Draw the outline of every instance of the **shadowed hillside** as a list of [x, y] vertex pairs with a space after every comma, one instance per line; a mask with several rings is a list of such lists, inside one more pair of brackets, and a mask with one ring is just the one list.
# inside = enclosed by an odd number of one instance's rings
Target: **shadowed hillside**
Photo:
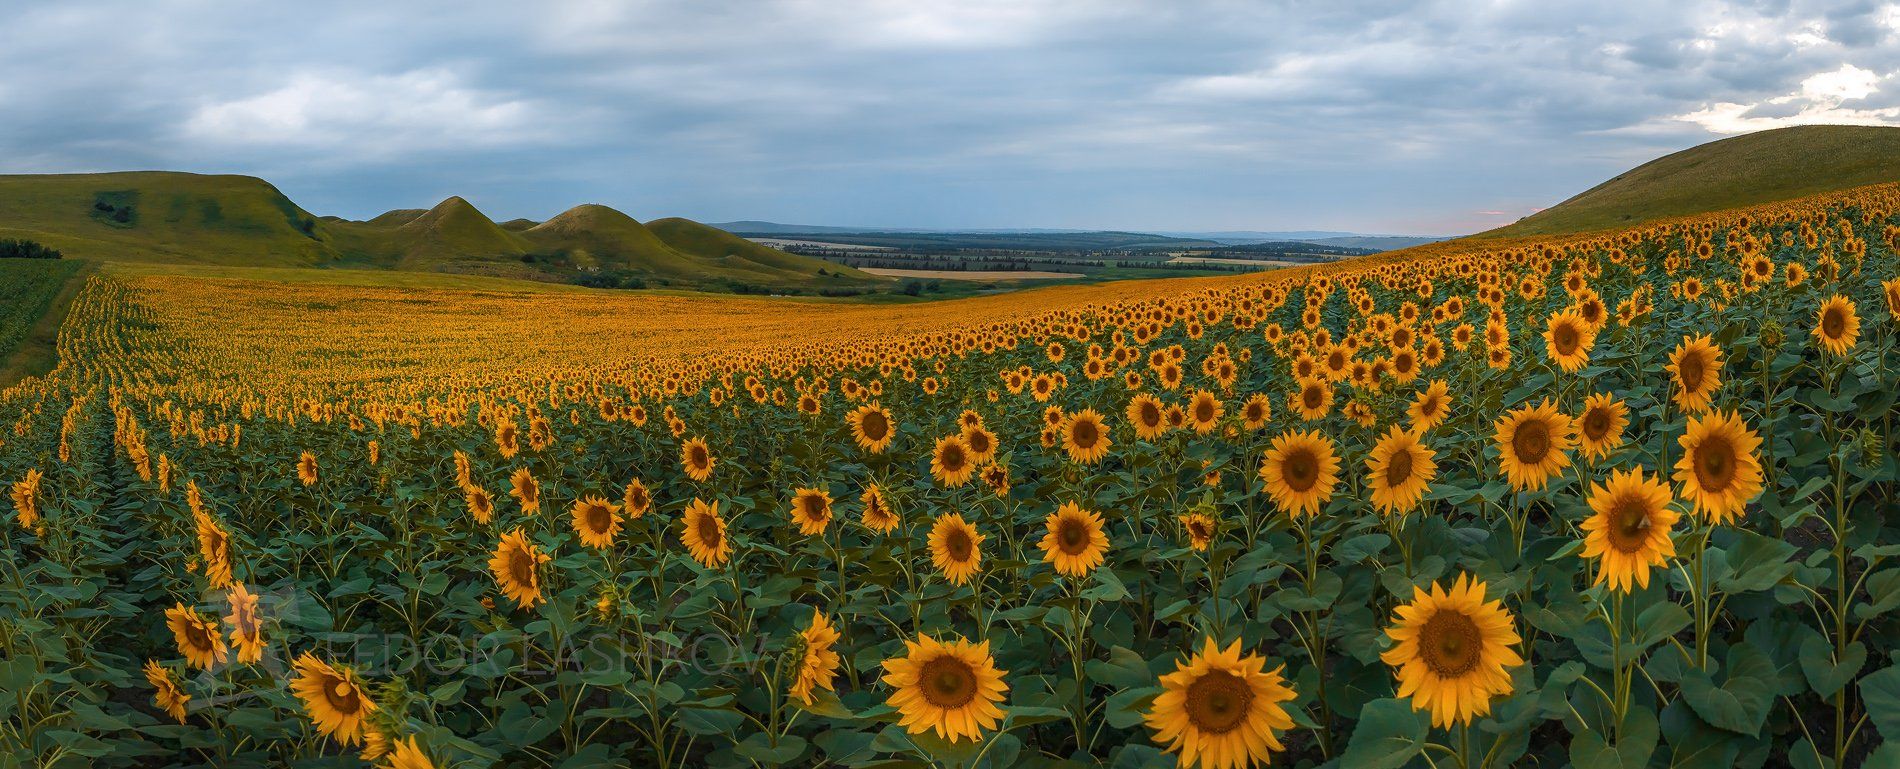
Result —
[[1545, 210], [1478, 237], [1510, 237], [1566, 233], [1630, 226], [1648, 221], [1797, 198], [1829, 191], [1900, 180], [1900, 128], [1853, 126], [1799, 126], [1744, 135], [1707, 143], [1648, 162]]

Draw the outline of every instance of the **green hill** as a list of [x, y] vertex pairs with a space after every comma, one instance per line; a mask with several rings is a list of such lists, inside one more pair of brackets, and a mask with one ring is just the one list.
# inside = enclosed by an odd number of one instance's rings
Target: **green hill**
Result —
[[162, 172], [131, 172], [98, 174], [0, 176], [0, 238], [25, 238], [42, 242], [76, 258], [167, 261], [214, 264], [264, 263], [289, 266], [316, 266], [336, 257], [325, 231], [326, 223], [302, 209], [269, 184], [253, 177]]
[[676, 251], [692, 254], [730, 270], [790, 276], [810, 276], [823, 269], [832, 274], [854, 279], [875, 280], [874, 276], [852, 268], [811, 257], [793, 254], [770, 248], [720, 229], [687, 219], [674, 217], [650, 221], [647, 227], [661, 240]]
[[1711, 142], [1653, 160], [1509, 226], [1483, 233], [1479, 237], [1510, 237], [1569, 233], [1625, 227], [1655, 220], [1773, 202], [1871, 184], [1900, 181], [1900, 127], [1802, 126], [1759, 132]]
[[453, 196], [430, 209], [397, 209], [363, 222], [310, 214], [260, 178], [160, 172], [98, 174], [0, 176], [0, 238], [33, 239], [81, 259], [255, 267], [331, 267], [456, 273], [602, 285], [629, 285], [628, 278], [687, 288], [759, 290], [863, 287], [881, 279], [820, 260], [780, 252], [684, 219], [660, 221], [664, 235], [607, 206], [581, 205], [543, 224], [520, 218], [499, 225], [466, 200]]

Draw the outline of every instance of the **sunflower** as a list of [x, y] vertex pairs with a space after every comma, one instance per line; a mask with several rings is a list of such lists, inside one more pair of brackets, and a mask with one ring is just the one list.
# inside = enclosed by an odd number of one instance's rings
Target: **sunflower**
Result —
[[387, 758], [387, 763], [380, 769], [436, 769], [436, 766], [419, 744], [417, 738], [413, 735], [405, 739], [395, 741]]
[[1277, 508], [1290, 515], [1315, 515], [1332, 496], [1338, 479], [1339, 460], [1335, 454], [1332, 442], [1317, 431], [1283, 433], [1273, 439], [1258, 472]]
[[1242, 408], [1242, 421], [1245, 427], [1250, 430], [1257, 430], [1263, 428], [1270, 419], [1272, 414], [1271, 399], [1265, 395], [1256, 393], [1248, 398]]
[[307, 487], [315, 484], [319, 480], [317, 458], [313, 452], [303, 451], [296, 466], [297, 476], [302, 484]]
[[541, 564], [551, 560], [551, 556], [539, 551], [518, 526], [502, 538], [488, 563], [502, 593], [524, 608], [531, 608], [544, 600], [539, 569]]
[[186, 723], [187, 705], [191, 698], [184, 690], [172, 672], [154, 660], [148, 660], [143, 670], [147, 681], [154, 689], [154, 705], [163, 710], [181, 724]]
[[961, 435], [965, 444], [970, 450], [970, 461], [976, 465], [983, 465], [992, 462], [997, 452], [997, 441], [995, 436], [982, 424], [964, 426]]
[[718, 568], [731, 557], [732, 546], [727, 533], [727, 524], [720, 514], [718, 501], [708, 504], [696, 497], [689, 505], [682, 517], [682, 541], [693, 558], [706, 568]]
[[365, 743], [369, 717], [377, 708], [353, 670], [324, 662], [306, 651], [294, 663], [296, 674], [290, 684], [291, 692], [302, 701], [307, 715], [319, 732], [347, 746]]
[[1421, 433], [1435, 427], [1443, 422], [1449, 416], [1450, 402], [1448, 386], [1445, 380], [1439, 379], [1431, 382], [1426, 389], [1420, 392], [1408, 409], [1409, 423], [1413, 430]]
[[1200, 551], [1207, 550], [1218, 530], [1218, 524], [1215, 518], [1204, 512], [1195, 512], [1177, 517], [1188, 536], [1190, 546], [1193, 550]]
[[230, 626], [230, 643], [237, 651], [238, 662], [248, 664], [261, 662], [265, 646], [262, 634], [262, 624], [258, 613], [259, 597], [249, 591], [243, 583], [235, 583], [227, 593], [227, 601], [231, 612], [222, 619]]
[[890, 412], [876, 402], [861, 405], [856, 409], [849, 413], [847, 417], [854, 440], [860, 448], [872, 453], [882, 453], [892, 442], [895, 432], [895, 427]]
[[1515, 491], [1542, 490], [1550, 479], [1572, 463], [1566, 452], [1572, 447], [1574, 426], [1570, 417], [1560, 412], [1548, 398], [1537, 405], [1512, 410], [1495, 422], [1495, 438], [1499, 451], [1500, 469]]
[[1520, 643], [1511, 612], [1503, 608], [1500, 600], [1485, 601], [1486, 585], [1464, 574], [1448, 591], [1435, 582], [1430, 592], [1416, 587], [1413, 599], [1395, 610], [1394, 624], [1385, 631], [1396, 644], [1382, 654], [1382, 660], [1395, 669], [1399, 698], [1410, 697], [1415, 710], [1431, 710], [1434, 727], [1448, 728], [1455, 722], [1469, 723], [1474, 717], [1489, 714], [1492, 697], [1508, 694], [1514, 689], [1508, 669], [1522, 665], [1524, 661], [1512, 647]]
[[1125, 415], [1139, 439], [1151, 440], [1165, 434], [1167, 427], [1165, 409], [1159, 400], [1146, 393], [1139, 393], [1129, 400]]
[[985, 540], [985, 536], [980, 534], [957, 513], [947, 513], [938, 517], [933, 525], [928, 538], [933, 565], [954, 585], [960, 586], [966, 583], [981, 570], [981, 545]]
[[1607, 457], [1612, 450], [1624, 443], [1624, 431], [1628, 421], [1626, 405], [1608, 393], [1598, 393], [1589, 396], [1585, 402], [1583, 413], [1575, 421], [1579, 448], [1585, 457], [1595, 459]]
[[1322, 378], [1314, 377], [1298, 380], [1298, 390], [1290, 395], [1288, 399], [1289, 409], [1299, 414], [1304, 421], [1314, 421], [1323, 418], [1330, 412], [1334, 399], [1333, 386]]
[[499, 454], [505, 459], [512, 459], [519, 452], [519, 427], [510, 419], [504, 419], [497, 424], [494, 430], [494, 440]]
[[29, 469], [22, 480], [13, 483], [10, 488], [10, 495], [16, 511], [17, 521], [23, 529], [34, 530], [39, 529], [38, 497], [43, 476], [38, 469]]
[[1549, 319], [1545, 336], [1547, 356], [1567, 373], [1574, 373], [1588, 363], [1589, 354], [1594, 344], [1595, 333], [1584, 319], [1573, 310], [1564, 310], [1553, 314]]
[[181, 602], [166, 611], [167, 624], [173, 635], [180, 652], [190, 667], [205, 670], [226, 662], [228, 658], [228, 649], [214, 622], [208, 620]]
[[1086, 408], [1069, 416], [1061, 431], [1062, 444], [1070, 459], [1080, 464], [1093, 464], [1105, 457], [1112, 443], [1109, 437], [1109, 429], [1102, 416], [1092, 408]]
[[804, 535], [821, 535], [832, 519], [831, 497], [828, 491], [822, 489], [800, 488], [795, 491], [791, 506], [790, 517]]
[[575, 502], [571, 509], [571, 525], [584, 545], [598, 549], [610, 548], [622, 527], [620, 507], [599, 496], [588, 496]]
[[1369, 472], [1367, 483], [1375, 508], [1384, 514], [1408, 513], [1418, 505], [1435, 475], [1435, 452], [1421, 443], [1418, 435], [1394, 425], [1376, 444], [1365, 461]]
[[803, 651], [796, 672], [796, 678], [790, 689], [790, 696], [808, 706], [814, 703], [813, 694], [815, 690], [834, 690], [834, 682], [840, 663], [840, 656], [833, 646], [841, 637], [837, 629], [831, 624], [823, 613], [815, 611], [807, 628], [799, 633]]
[[1837, 356], [1845, 355], [1858, 342], [1860, 323], [1856, 308], [1852, 301], [1836, 293], [1824, 302], [1818, 312], [1817, 324], [1812, 334], [1825, 350]]
[[208, 584], [213, 589], [221, 589], [230, 585], [233, 579], [230, 551], [230, 538], [223, 526], [209, 515], [200, 512], [194, 514], [196, 534], [198, 540], [200, 557]]
[[1713, 523], [1725, 523], [1740, 517], [1747, 503], [1763, 490], [1763, 470], [1756, 455], [1761, 443], [1759, 436], [1744, 423], [1734, 411], [1725, 412], [1718, 410], [1689, 420], [1686, 433], [1678, 440], [1685, 452], [1676, 464], [1673, 479], [1683, 487], [1681, 497], [1692, 502], [1696, 512]]
[[1000, 706], [1009, 690], [986, 642], [979, 644], [960, 639], [943, 643], [929, 636], [920, 636], [916, 641], [906, 640], [906, 656], [887, 659], [882, 664], [886, 672], [881, 680], [894, 690], [886, 702], [900, 713], [900, 723], [911, 735], [933, 731], [953, 744], [965, 738], [980, 742], [984, 730], [995, 728], [1005, 715]]
[[652, 506], [651, 494], [645, 484], [640, 480], [636, 478], [631, 480], [624, 489], [622, 503], [624, 512], [629, 520], [640, 520]]
[[930, 468], [932, 476], [945, 487], [959, 487], [968, 482], [974, 474], [976, 466], [971, 457], [971, 452], [961, 435], [950, 435], [938, 440], [933, 451]]
[[1651, 568], [1664, 565], [1676, 552], [1669, 534], [1681, 515], [1670, 508], [1671, 494], [1668, 486], [1659, 479], [1648, 478], [1639, 470], [1615, 471], [1607, 483], [1593, 485], [1588, 502], [1594, 514], [1580, 525], [1585, 532], [1582, 557], [1597, 559], [1598, 571], [1595, 584], [1609, 583], [1612, 590], [1629, 592], [1633, 580], [1636, 586], [1648, 588]]
[[1671, 354], [1668, 369], [1675, 381], [1674, 402], [1684, 411], [1691, 414], [1700, 413], [1710, 408], [1713, 394], [1721, 386], [1722, 352], [1707, 334], [1695, 337], [1686, 337]]
[[1892, 320], [1900, 323], [1900, 276], [1883, 282], [1882, 286], [1885, 302]]
[[1221, 401], [1213, 393], [1203, 390], [1198, 390], [1191, 396], [1187, 410], [1190, 425], [1196, 433], [1207, 434], [1215, 428], [1224, 411]]
[[510, 478], [511, 488], [510, 495], [518, 501], [522, 510], [523, 514], [530, 515], [537, 514], [540, 510], [540, 486], [526, 467], [515, 470]]
[[895, 529], [900, 522], [899, 517], [887, 501], [881, 488], [874, 484], [866, 488], [860, 497], [863, 508], [861, 515], [861, 523], [867, 528], [881, 534], [886, 534]]
[[1241, 769], [1270, 764], [1272, 752], [1285, 750], [1276, 733], [1291, 729], [1295, 725], [1284, 704], [1297, 696], [1283, 675], [1284, 666], [1267, 671], [1264, 657], [1242, 653], [1239, 639], [1223, 650], [1212, 637], [1207, 637], [1201, 650], [1178, 664], [1173, 672], [1159, 677], [1163, 691], [1157, 695], [1143, 721], [1154, 732], [1153, 739], [1171, 752], [1179, 751], [1179, 766], [1212, 769]]
[[468, 509], [474, 519], [480, 524], [487, 524], [492, 520], [494, 509], [494, 503], [489, 494], [480, 486], [471, 485], [468, 489], [465, 496]]
[[998, 498], [1007, 498], [1011, 489], [1010, 472], [1007, 464], [991, 464], [984, 467], [980, 474], [980, 479], [992, 492]]
[[1085, 577], [1102, 564], [1109, 543], [1099, 513], [1084, 509], [1072, 502], [1065, 502], [1045, 519], [1046, 533], [1040, 542], [1044, 561], [1052, 564], [1059, 574], [1072, 577]]
[[716, 460], [705, 440], [699, 437], [694, 437], [686, 442], [681, 449], [681, 464], [690, 479], [704, 482], [710, 478]]

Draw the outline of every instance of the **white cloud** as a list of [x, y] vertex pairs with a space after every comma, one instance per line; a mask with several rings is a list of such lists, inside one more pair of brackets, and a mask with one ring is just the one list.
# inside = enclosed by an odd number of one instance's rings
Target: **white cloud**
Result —
[[1735, 134], [1806, 124], [1900, 125], [1900, 107], [1864, 107], [1844, 106], [1846, 102], [1862, 100], [1879, 92], [1882, 82], [1893, 77], [1896, 73], [1885, 75], [1844, 63], [1839, 69], [1814, 74], [1802, 80], [1798, 92], [1749, 103], [1721, 102], [1672, 118], [1678, 121], [1694, 123], [1716, 133]]
[[356, 152], [405, 152], [431, 148], [454, 149], [515, 144], [540, 137], [530, 102], [464, 85], [454, 74], [437, 68], [392, 75], [359, 75], [335, 72], [300, 72], [279, 88], [254, 95], [204, 104], [183, 121], [182, 132], [187, 139], [217, 145], [282, 146], [318, 150], [347, 146]]

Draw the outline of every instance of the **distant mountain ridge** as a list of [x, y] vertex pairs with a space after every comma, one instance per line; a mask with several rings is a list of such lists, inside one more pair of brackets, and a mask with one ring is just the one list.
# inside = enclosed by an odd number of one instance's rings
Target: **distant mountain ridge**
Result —
[[310, 214], [268, 183], [255, 177], [161, 172], [58, 175], [0, 175], [0, 238], [23, 238], [42, 242], [76, 258], [281, 267], [337, 267], [462, 273], [604, 285], [660, 284], [687, 287], [744, 290], [853, 288], [885, 282], [875, 276], [823, 260], [781, 252], [688, 220], [668, 218], [661, 233], [610, 207], [586, 203], [542, 223], [516, 219], [498, 225], [465, 198], [454, 195], [427, 209], [396, 209], [362, 222]]
[[[861, 227], [788, 224], [755, 220], [744, 220], [714, 224], [718, 228], [750, 237], [771, 237], [795, 239], [799, 236], [930, 235], [985, 235], [1094, 236], [1108, 247], [1112, 239], [1118, 241], [1119, 247], [1178, 248], [1243, 245], [1285, 242], [1298, 242], [1337, 247], [1371, 249], [1377, 251], [1392, 250], [1446, 240], [1452, 237], [1379, 235], [1334, 231], [1140, 231], [1039, 228], [1002, 228], [968, 229], [901, 227]], [[1118, 240], [1101, 236], [1111, 236], [1121, 236]]]

